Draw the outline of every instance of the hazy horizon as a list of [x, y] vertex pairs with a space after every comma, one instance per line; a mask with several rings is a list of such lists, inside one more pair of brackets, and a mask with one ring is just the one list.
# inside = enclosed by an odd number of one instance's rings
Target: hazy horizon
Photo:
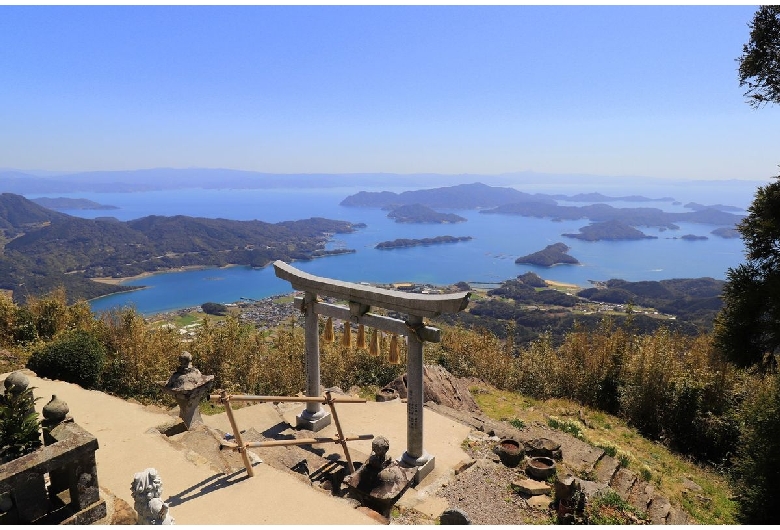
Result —
[[500, 176], [521, 173], [627, 178], [766, 181], [778, 173], [779, 108], [770, 106], [756, 111], [748, 106], [738, 85], [737, 64], [756, 6], [658, 6], [0, 6], [0, 70], [2, 77], [0, 159], [6, 167], [30, 171], [71, 173], [166, 168], [227, 169], [275, 174], [416, 174]]

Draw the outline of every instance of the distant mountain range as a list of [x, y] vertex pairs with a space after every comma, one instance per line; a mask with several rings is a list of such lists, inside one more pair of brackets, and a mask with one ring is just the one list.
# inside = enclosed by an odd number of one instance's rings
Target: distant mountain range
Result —
[[[630, 176], [607, 176], [584, 174], [555, 174], [527, 171], [489, 175], [481, 174], [440, 174], [426, 173], [406, 174], [384, 173], [361, 173], [331, 174], [325, 173], [285, 174], [218, 168], [158, 168], [131, 170], [70, 172], [36, 171], [0, 168], [0, 191], [25, 195], [38, 194], [92, 192], [136, 192], [199, 188], [204, 189], [334, 188], [339, 187], [392, 189], [448, 186], [478, 182], [487, 182], [494, 186], [535, 187], [542, 183], [564, 189], [582, 189], [584, 184], [590, 189], [613, 189], [617, 182], [624, 188], [644, 189], [649, 185], [667, 189], [681, 186], [705, 189], [713, 184], [730, 185], [743, 190], [746, 185], [756, 187], [768, 182], [736, 180], [727, 181], [675, 180]], [[554, 195], [550, 197], [575, 202], [611, 202], [617, 200], [625, 202], [666, 201], [668, 197], [651, 199], [633, 195], [612, 197], [598, 193], [570, 195]]]
[[87, 299], [129, 289], [121, 286], [93, 282], [90, 278], [134, 276], [141, 273], [170, 270], [190, 266], [221, 266], [235, 264], [262, 267], [274, 260], [306, 260], [325, 255], [343, 253], [348, 250], [325, 251], [323, 246], [331, 234], [351, 232], [364, 225], [318, 218], [272, 224], [259, 221], [238, 221], [177, 216], [173, 217], [150, 216], [123, 223], [115, 219], [84, 219], [49, 210], [19, 195], [4, 193], [0, 197], [0, 289], [13, 291], [15, 299], [22, 300], [28, 296], [44, 294], [64, 285], [70, 299]]

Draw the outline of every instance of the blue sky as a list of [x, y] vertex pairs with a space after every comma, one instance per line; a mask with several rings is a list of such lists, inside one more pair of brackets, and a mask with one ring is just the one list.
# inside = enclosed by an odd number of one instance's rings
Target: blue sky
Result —
[[752, 110], [745, 102], [737, 78], [737, 63], [755, 7], [743, 6], [547, 6], [449, 7], [399, 6], [254, 6], [220, 7], [196, 6], [0, 7], [0, 168], [73, 171], [177, 167], [219, 167], [281, 173], [423, 172], [496, 174], [519, 171], [697, 179], [767, 179], [777, 174], [780, 157], [780, 107]]

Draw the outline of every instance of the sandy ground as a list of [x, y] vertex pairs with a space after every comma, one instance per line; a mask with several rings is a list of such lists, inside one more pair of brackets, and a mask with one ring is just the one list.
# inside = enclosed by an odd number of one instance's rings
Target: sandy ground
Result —
[[580, 288], [578, 285], [574, 284], [567, 283], [549, 280], [544, 280], [546, 284], [553, 287], [574, 288]]
[[[148, 467], [156, 467], [163, 481], [163, 499], [175, 499], [170, 511], [178, 524], [291, 524], [360, 525], [377, 524], [374, 520], [351, 507], [346, 501], [319, 491], [287, 473], [261, 463], [254, 465], [255, 476], [249, 479], [245, 472], [226, 475], [196, 453], [178, 448], [156, 430], [175, 419], [165, 411], [139, 405], [95, 391], [84, 390], [77, 385], [30, 376], [31, 386], [36, 387], [35, 395], [41, 397], [36, 406], [39, 412], [54, 394], [66, 402], [75, 421], [98, 438], [99, 448], [96, 455], [100, 485], [132, 505], [130, 485], [134, 474]], [[398, 458], [406, 446], [406, 405], [397, 400], [392, 402], [339, 405], [338, 412], [345, 434], [381, 434], [390, 440], [390, 454]], [[459, 446], [471, 430], [467, 427], [425, 408], [424, 417], [425, 449], [436, 457], [436, 468], [419, 486], [418, 490], [452, 475], [454, 465], [469, 457]], [[280, 424], [280, 416], [270, 403], [237, 409], [236, 416], [240, 430], [251, 428], [261, 432]], [[231, 432], [226, 414], [203, 417], [208, 426]], [[286, 404], [284, 419], [294, 424], [294, 417], [304, 405]], [[370, 454], [370, 441], [349, 442], [357, 453]], [[317, 434], [335, 435], [335, 425], [330, 425]], [[341, 448], [334, 443], [332, 451], [337, 452]]]

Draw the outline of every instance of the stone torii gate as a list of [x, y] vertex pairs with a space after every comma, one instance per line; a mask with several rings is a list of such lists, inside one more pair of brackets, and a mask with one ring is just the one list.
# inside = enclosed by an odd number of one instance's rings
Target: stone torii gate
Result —
[[[395, 334], [406, 336], [408, 341], [407, 372], [407, 448], [401, 459], [402, 463], [418, 468], [417, 478], [418, 482], [434, 468], [434, 458], [423, 449], [423, 342], [440, 342], [441, 330], [424, 325], [423, 317], [431, 317], [446, 313], [455, 313], [465, 309], [468, 304], [470, 292], [439, 295], [426, 295], [401, 292], [310, 275], [278, 259], [273, 264], [276, 276], [291, 283], [293, 288], [304, 292], [304, 297], [295, 297], [295, 306], [305, 313], [305, 348], [307, 379], [306, 396], [320, 397], [320, 365], [318, 320], [317, 314]], [[331, 423], [331, 417], [318, 402], [309, 402], [296, 420], [296, 426], [318, 431]], [[407, 315], [407, 321], [369, 313], [373, 306]], [[348, 301], [348, 308], [318, 301], [317, 295]]]

